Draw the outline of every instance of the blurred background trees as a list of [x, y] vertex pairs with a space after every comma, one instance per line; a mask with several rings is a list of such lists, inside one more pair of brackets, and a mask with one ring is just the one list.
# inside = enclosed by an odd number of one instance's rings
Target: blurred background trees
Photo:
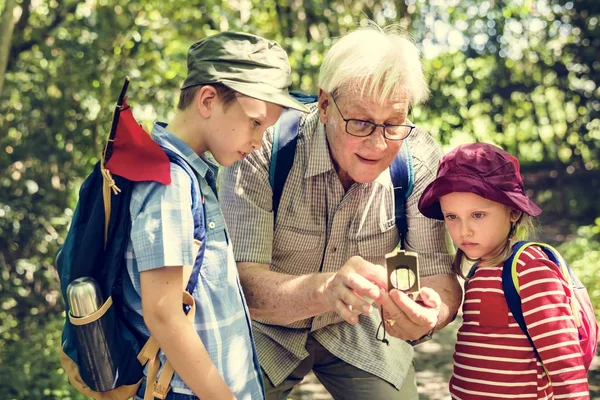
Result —
[[69, 387], [58, 361], [62, 306], [53, 262], [57, 248], [61, 245], [75, 206], [79, 186], [98, 158], [110, 125], [114, 104], [126, 74], [134, 78], [129, 92], [137, 119], [149, 127], [153, 120], [168, 118], [175, 106], [178, 88], [186, 74], [186, 51], [190, 44], [207, 35], [229, 29], [256, 33], [279, 41], [290, 54], [295, 90], [315, 93], [317, 73], [324, 54], [336, 38], [370, 18], [382, 25], [393, 22], [404, 25], [421, 48], [432, 95], [428, 103], [413, 110], [412, 120], [428, 129], [447, 150], [465, 141], [493, 141], [519, 157], [523, 165], [523, 176], [532, 196], [544, 207], [542, 239], [558, 245], [589, 288], [600, 314], [600, 284], [595, 277], [600, 271], [600, 104], [598, 84], [600, 80], [600, 3], [596, 0], [432, 0], [377, 1], [371, 0], [238, 0], [225, 2], [214, 0], [152, 0], [133, 2], [122, 0], [0, 0], [0, 377], [0, 397], [8, 399], [60, 399], [79, 398]]

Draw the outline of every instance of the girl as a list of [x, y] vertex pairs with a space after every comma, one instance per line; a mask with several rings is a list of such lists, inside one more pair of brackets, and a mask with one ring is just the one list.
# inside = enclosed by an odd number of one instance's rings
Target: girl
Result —
[[453, 241], [458, 248], [453, 267], [455, 272], [462, 275], [461, 266], [464, 258], [476, 262], [474, 275], [468, 280], [463, 308], [464, 321], [458, 332], [454, 356], [454, 369], [450, 384], [450, 392], [453, 399], [589, 399], [588, 384], [576, 327], [569, 304], [570, 290], [559, 269], [538, 246], [528, 247], [519, 257], [517, 270], [524, 318], [534, 345], [543, 363], [538, 360], [531, 344], [509, 311], [502, 287], [502, 269], [504, 261], [510, 257], [513, 244], [532, 226], [532, 218], [542, 212], [525, 194], [517, 159], [491, 144], [477, 143], [463, 145], [446, 155], [441, 161], [436, 179], [426, 188], [419, 202], [419, 210], [427, 217], [445, 221]]

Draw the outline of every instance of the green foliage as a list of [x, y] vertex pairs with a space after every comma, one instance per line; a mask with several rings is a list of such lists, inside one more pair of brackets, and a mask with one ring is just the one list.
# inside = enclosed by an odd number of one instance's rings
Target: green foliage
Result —
[[588, 291], [596, 313], [597, 319], [600, 320], [600, 281], [598, 277], [600, 274], [600, 218], [598, 218], [595, 225], [580, 227], [576, 233], [575, 237], [562, 244], [558, 249], [574, 270], [581, 281]]
[[[600, 140], [600, 67], [595, 50], [600, 47], [600, 27], [597, 0], [467, 1], [431, 2], [426, 0], [382, 1], [313, 0], [290, 2], [282, 0], [246, 0], [231, 2], [216, 0], [149, 0], [134, 2], [123, 0], [17, 0], [18, 13], [2, 92], [0, 96], [0, 377], [0, 398], [14, 399], [75, 398], [57, 362], [62, 306], [53, 258], [67, 231], [82, 180], [98, 160], [111, 120], [113, 106], [125, 76], [134, 78], [129, 93], [136, 117], [147, 127], [154, 119], [168, 119], [174, 107], [179, 87], [186, 73], [186, 51], [190, 44], [208, 35], [228, 28], [256, 33], [279, 41], [288, 52], [294, 72], [293, 88], [315, 93], [318, 70], [324, 55], [334, 40], [369, 17], [379, 23], [398, 22], [408, 27], [422, 51], [432, 94], [430, 102], [414, 109], [412, 119], [426, 128], [447, 148], [472, 139], [500, 144], [524, 160], [526, 182], [544, 208], [545, 222], [563, 234], [570, 234], [578, 222], [588, 226], [598, 215]], [[576, 239], [560, 248], [576, 267], [598, 303], [598, 285], [593, 279], [598, 263], [596, 226], [579, 230]], [[0, 1], [0, 15], [7, 3]]]
[[[515, 155], [525, 164], [544, 164], [559, 171], [580, 169], [589, 170], [598, 168], [600, 115], [599, 88], [600, 66], [590, 44], [600, 45], [600, 31], [597, 8], [592, 1], [565, 2], [559, 1], [546, 3], [534, 1], [462, 2], [452, 7], [425, 5], [426, 1], [416, 1], [425, 17], [423, 21], [414, 21], [423, 30], [416, 30], [426, 56], [431, 57], [425, 64], [431, 78], [431, 101], [421, 110], [417, 110], [417, 116], [441, 142], [451, 147], [467, 141], [477, 140], [497, 143]], [[429, 23], [433, 24], [433, 29], [427, 29]]]
[[26, 336], [7, 341], [0, 341], [0, 375], [2, 379], [0, 386], [0, 398], [7, 399], [47, 399], [76, 400], [85, 399], [86, 397], [78, 393], [66, 383], [66, 377], [59, 360], [59, 353], [61, 338], [62, 321], [56, 316], [40, 324], [38, 317], [28, 317], [18, 322], [30, 329]]

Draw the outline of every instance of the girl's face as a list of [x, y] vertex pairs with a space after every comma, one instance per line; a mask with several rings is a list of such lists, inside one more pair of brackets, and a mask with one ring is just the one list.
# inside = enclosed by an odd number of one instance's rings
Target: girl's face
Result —
[[453, 241], [469, 258], [487, 260], [499, 254], [506, 243], [512, 224], [518, 220], [519, 214], [507, 206], [484, 198], [472, 193], [460, 192], [455, 192], [440, 197], [440, 204], [448, 228]]

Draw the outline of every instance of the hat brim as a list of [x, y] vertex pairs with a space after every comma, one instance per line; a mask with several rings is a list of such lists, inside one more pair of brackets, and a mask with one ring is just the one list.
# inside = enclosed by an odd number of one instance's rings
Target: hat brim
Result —
[[220, 83], [242, 94], [267, 102], [279, 105], [286, 108], [290, 108], [306, 113], [311, 112], [304, 104], [294, 98], [286, 91], [270, 91], [267, 86], [262, 87], [258, 85], [222, 80]]
[[541, 209], [524, 194], [503, 191], [475, 177], [464, 175], [447, 175], [436, 179], [426, 187], [419, 201], [418, 207], [421, 213], [425, 216], [433, 219], [444, 220], [444, 218], [439, 201], [440, 197], [453, 192], [461, 192], [472, 193], [487, 199], [503, 204], [532, 216], [536, 216], [541, 213]]

